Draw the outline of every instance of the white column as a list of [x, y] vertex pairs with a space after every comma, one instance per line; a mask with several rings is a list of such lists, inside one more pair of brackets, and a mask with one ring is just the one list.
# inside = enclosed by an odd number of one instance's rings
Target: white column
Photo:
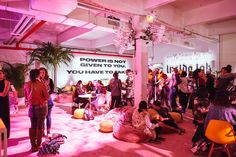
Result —
[[143, 100], [147, 101], [147, 91], [148, 73], [148, 55], [146, 43], [147, 42], [142, 39], [140, 39], [140, 36], [144, 35], [142, 31], [145, 21], [145, 17], [135, 16], [133, 18], [133, 27], [136, 31], [136, 49], [134, 58], [135, 82], [135, 92], [134, 98], [135, 106], [139, 107], [138, 106], [139, 102]]

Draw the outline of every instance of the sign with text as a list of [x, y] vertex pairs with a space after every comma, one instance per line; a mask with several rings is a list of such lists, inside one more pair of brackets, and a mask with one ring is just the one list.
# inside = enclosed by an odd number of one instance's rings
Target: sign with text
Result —
[[213, 70], [214, 66], [213, 61], [215, 60], [212, 54], [207, 52], [203, 53], [199, 52], [192, 52], [194, 53], [189, 53], [187, 54], [183, 53], [165, 57], [164, 62], [164, 71], [168, 74], [170, 74], [172, 72], [173, 68], [178, 68], [176, 69], [187, 71], [185, 72], [193, 71], [197, 69], [202, 69], [206, 71], [211, 70], [209, 69]]
[[132, 69], [132, 58], [130, 57], [108, 56], [109, 55], [100, 56], [102, 55], [84, 54], [74, 54], [74, 57], [71, 62], [69, 66], [64, 65], [60, 66], [57, 73], [58, 79], [58, 86], [61, 87], [65, 86], [67, 84], [76, 84], [77, 80], [82, 80], [83, 83], [87, 83], [89, 81], [100, 80], [106, 85], [111, 78], [113, 78], [113, 74], [116, 70], [119, 74], [119, 78], [123, 81], [127, 78], [125, 73], [126, 69]]

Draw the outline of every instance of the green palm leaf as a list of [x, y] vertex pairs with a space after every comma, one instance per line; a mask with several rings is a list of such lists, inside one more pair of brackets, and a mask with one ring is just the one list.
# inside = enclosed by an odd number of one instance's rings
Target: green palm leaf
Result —
[[28, 62], [29, 65], [33, 63], [34, 61], [38, 61], [47, 66], [53, 66], [54, 70], [54, 76], [55, 88], [56, 86], [56, 71], [62, 62], [63, 63], [67, 65], [69, 65], [69, 64], [74, 56], [73, 55], [69, 49], [63, 48], [62, 47], [53, 45], [51, 42], [46, 42], [48, 43], [42, 43], [42, 45], [31, 52], [28, 52], [29, 57], [30, 55], [29, 64]]

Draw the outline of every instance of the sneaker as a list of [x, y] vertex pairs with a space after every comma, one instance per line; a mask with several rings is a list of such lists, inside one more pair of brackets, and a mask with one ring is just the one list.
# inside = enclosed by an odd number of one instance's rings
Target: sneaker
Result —
[[194, 154], [198, 151], [197, 146], [195, 146], [191, 148], [191, 150]]

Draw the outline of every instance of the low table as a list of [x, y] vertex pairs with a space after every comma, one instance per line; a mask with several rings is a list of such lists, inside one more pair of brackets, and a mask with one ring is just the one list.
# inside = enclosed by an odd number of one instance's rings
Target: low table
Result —
[[97, 93], [96, 95], [90, 94], [82, 94], [84, 95], [79, 95], [80, 98], [87, 98], [89, 101], [89, 107], [91, 110], [91, 98], [96, 98], [97, 97]]

